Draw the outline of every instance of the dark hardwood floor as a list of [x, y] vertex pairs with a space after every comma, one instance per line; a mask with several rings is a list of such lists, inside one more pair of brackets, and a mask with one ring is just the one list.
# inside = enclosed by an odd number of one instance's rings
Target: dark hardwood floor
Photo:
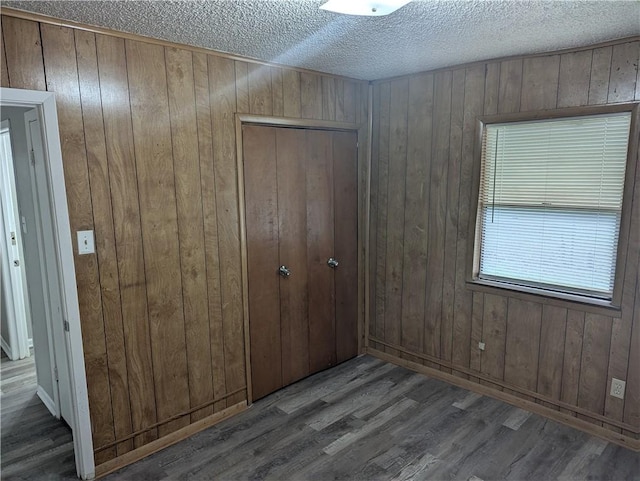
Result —
[[[108, 480], [366, 480], [544, 480], [640, 480], [640, 454], [623, 448], [493, 399], [478, 395], [367, 356], [363, 356], [299, 382], [258, 401], [245, 412], [104, 478]], [[40, 416], [35, 395], [35, 380], [3, 360], [2, 367], [2, 479], [72, 479], [74, 468], [70, 434], [32, 422]], [[31, 396], [25, 387], [33, 383]], [[15, 407], [5, 414], [7, 404]], [[16, 408], [21, 398], [24, 409]], [[37, 452], [30, 446], [41, 445]]]
[[50, 414], [48, 410], [36, 394], [37, 385], [34, 356], [17, 361], [11, 361], [3, 354], [1, 359], [0, 376], [0, 476], [2, 480], [49, 480], [76, 479], [76, 475], [71, 431], [67, 425]]
[[493, 399], [475, 394], [367, 356], [363, 356], [306, 379], [258, 401], [247, 411], [107, 477], [108, 480], [353, 480], [523, 480], [640, 480], [640, 454], [631, 451]]

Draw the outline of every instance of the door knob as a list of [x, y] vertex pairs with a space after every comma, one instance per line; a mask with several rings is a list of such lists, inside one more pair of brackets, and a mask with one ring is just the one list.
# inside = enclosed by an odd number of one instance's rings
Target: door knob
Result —
[[285, 277], [289, 277], [291, 274], [290, 270], [284, 265], [280, 266], [278, 271], [281, 276], [287, 278]]
[[339, 264], [337, 260], [332, 257], [328, 259], [327, 263], [329, 267], [334, 268], [338, 267]]

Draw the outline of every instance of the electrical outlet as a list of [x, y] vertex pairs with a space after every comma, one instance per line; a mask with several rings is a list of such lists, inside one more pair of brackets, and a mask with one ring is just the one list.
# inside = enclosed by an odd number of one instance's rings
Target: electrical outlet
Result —
[[478, 346], [479, 350], [484, 351], [486, 346], [485, 342], [480, 341], [478, 344]]
[[620, 380], [615, 378], [612, 378], [611, 388], [610, 393], [611, 396], [616, 397], [620, 399], [624, 399], [625, 388], [626, 384], [625, 381]]

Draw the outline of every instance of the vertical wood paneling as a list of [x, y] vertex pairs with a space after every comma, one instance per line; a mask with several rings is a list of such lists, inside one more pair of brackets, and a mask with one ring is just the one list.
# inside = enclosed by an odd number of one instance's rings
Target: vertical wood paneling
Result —
[[637, 270], [635, 300], [632, 334], [630, 342], [629, 367], [625, 397], [626, 397], [624, 409], [624, 421], [634, 426], [640, 426], [640, 311], [637, 307], [640, 303], [640, 262], [637, 263]]
[[249, 109], [250, 113], [264, 115], [272, 115], [273, 113], [271, 82], [271, 71], [270, 67], [260, 65], [252, 63], [248, 65], [249, 102]]
[[[16, 88], [36, 90], [47, 90], [45, 83], [45, 78], [41, 40], [40, 26], [37, 22], [2, 16], [2, 26], [7, 69], [12, 88]], [[64, 52], [54, 52], [60, 56]]]
[[[95, 35], [87, 32], [75, 31], [75, 39], [78, 73], [90, 186], [99, 273], [106, 344], [112, 408], [116, 438], [121, 438], [132, 432], [131, 410], [123, 322], [113, 217], [111, 207], [111, 192], [100, 93]], [[133, 448], [133, 441], [129, 440], [117, 445], [117, 454], [121, 455]]]
[[300, 73], [293, 70], [285, 70], [283, 76], [283, 88], [285, 93], [284, 98], [284, 117], [300, 118], [302, 116], [301, 107], [301, 86]]
[[283, 78], [283, 69], [275, 67], [270, 67], [271, 77], [272, 105], [273, 116], [284, 117], [284, 101]]
[[356, 122], [357, 100], [357, 91], [355, 82], [347, 80], [343, 80], [343, 90], [342, 113], [342, 119], [337, 114], [337, 120], [354, 123]]
[[0, 87], [9, 87], [10, 83], [9, 78], [7, 66], [6, 55], [4, 41], [2, 29], [2, 23], [0, 20]]
[[390, 83], [385, 83], [380, 86], [379, 123], [378, 154], [378, 221], [378, 228], [376, 233], [377, 255], [376, 277], [375, 311], [376, 322], [374, 335], [380, 339], [386, 339], [385, 323], [386, 325], [385, 294], [387, 229], [389, 162], [390, 109], [391, 102], [390, 93]]
[[335, 100], [336, 120], [341, 121], [345, 121], [346, 117], [345, 112], [345, 107], [344, 88], [345, 80], [341, 78], [337, 78], [334, 82], [335, 88]]
[[[79, 88], [74, 35], [73, 30], [42, 24], [42, 37], [44, 44], [45, 67], [47, 74], [47, 90], [55, 92], [62, 152], [65, 169], [65, 185], [69, 204], [76, 207], [69, 212], [72, 232], [94, 228], [80, 94]], [[92, 418], [92, 430], [94, 443], [98, 446], [114, 440], [115, 436], [107, 359], [106, 343], [97, 259], [95, 255], [78, 256], [75, 252], [74, 259], [77, 282], [84, 287], [78, 293], [87, 375], [94, 380], [89, 391], [90, 401], [100, 415]], [[100, 453], [98, 459], [108, 459], [116, 455], [113, 448]], [[35, 30], [29, 23], [22, 26], [29, 31]]]
[[[606, 383], [606, 387], [610, 387], [613, 378], [622, 380], [626, 380], [628, 375], [630, 345], [632, 333], [632, 315], [633, 309], [625, 310], [626, 317], [622, 318], [614, 318], [612, 322], [611, 343], [612, 347], [609, 352], [608, 371]], [[608, 395], [605, 398], [605, 409], [604, 414], [611, 419], [622, 420], [624, 412], [624, 400]]]
[[582, 350], [584, 331], [584, 324], [585, 316], [584, 312], [572, 310], [568, 310], [567, 315], [567, 324], [565, 338], [562, 380], [561, 393], [561, 401], [577, 406], [582, 357]]
[[590, 73], [592, 65], [592, 59], [593, 55], [591, 50], [583, 51], [565, 54], [560, 56], [560, 65], [557, 106], [559, 108], [587, 105], [589, 99]]
[[428, 244], [429, 248], [427, 252], [427, 276], [426, 283], [424, 348], [426, 353], [436, 357], [440, 357], [443, 276], [444, 262], [443, 252], [445, 245], [445, 221], [447, 209], [447, 189], [451, 103], [452, 74], [449, 70], [435, 74], [434, 79], [433, 140], [432, 145], [430, 171]]
[[[194, 407], [213, 399], [207, 283], [204, 243], [204, 229], [200, 175], [200, 161], [198, 145], [198, 132], [192, 52], [173, 48], [165, 48], [167, 72], [169, 110], [171, 117], [171, 133], [175, 179], [182, 288], [184, 307], [185, 336], [188, 372], [190, 406]], [[213, 413], [213, 408], [209, 406], [191, 414], [191, 421], [196, 421]]]
[[424, 338], [424, 314], [428, 242], [428, 225], [429, 213], [428, 204], [430, 183], [429, 176], [431, 146], [433, 98], [433, 75], [411, 77], [409, 81], [406, 189], [406, 209], [404, 223], [404, 242], [401, 345], [417, 352], [423, 352]]
[[498, 106], [500, 97], [500, 93], [499, 89], [500, 85], [500, 81], [501, 63], [491, 63], [486, 65], [485, 70], [485, 82], [484, 105], [484, 115], [492, 115], [498, 113]]
[[468, 239], [468, 224], [473, 213], [470, 213], [472, 181], [474, 162], [474, 147], [477, 124], [477, 117], [482, 114], [484, 106], [484, 87], [485, 73], [484, 66], [466, 69], [465, 84], [465, 106], [463, 120], [462, 148], [459, 185], [458, 223], [456, 254], [456, 279], [454, 305], [453, 339], [452, 362], [468, 368], [470, 360], [470, 353], [472, 296], [466, 287], [467, 267], [467, 249], [473, 247], [467, 244], [473, 240]]
[[[126, 48], [140, 209], [153, 364], [158, 419], [163, 421], [190, 408], [181, 272], [175, 183], [164, 53], [163, 47], [127, 40], [125, 44]], [[158, 433], [162, 436], [189, 424], [188, 418], [181, 418], [160, 427]]]
[[[484, 294], [480, 292], [474, 292], [472, 298], [471, 334], [470, 353], [470, 369], [477, 371], [481, 371], [481, 352], [479, 348], [479, 344], [482, 340], [483, 326], [484, 302]], [[477, 382], [478, 382], [478, 378], [469, 378]]]
[[325, 120], [336, 120], [336, 103], [335, 84], [335, 80], [333, 77], [323, 76], [322, 79], [322, 118]]
[[[376, 310], [371, 327], [373, 336], [392, 343], [395, 330], [400, 324], [403, 345], [410, 351], [435, 356], [453, 365], [451, 371], [463, 376], [455, 367], [471, 368], [510, 385], [509, 393], [526, 390], [620, 420], [640, 424], [638, 408], [607, 395], [612, 376], [627, 380], [627, 390], [632, 385], [631, 405], [640, 393], [640, 377], [633, 363], [638, 363], [634, 319], [639, 304], [634, 291], [636, 287], [638, 248], [636, 221], [632, 221], [625, 270], [621, 315], [614, 319], [593, 314], [594, 310], [572, 303], [562, 306], [540, 296], [538, 303], [494, 290], [482, 294], [468, 287], [469, 252], [475, 241], [469, 237], [476, 213], [471, 211], [474, 175], [477, 175], [479, 153], [476, 138], [479, 116], [600, 104], [625, 102], [638, 94], [638, 41], [565, 53], [491, 62], [462, 69], [451, 68], [451, 106], [449, 124], [444, 226], [433, 227], [438, 198], [434, 198], [434, 169], [439, 159], [435, 156], [421, 161], [409, 151], [406, 168], [406, 202], [399, 207], [382, 197], [395, 192], [397, 181], [387, 188], [387, 169], [394, 169], [392, 157], [385, 158], [393, 128], [389, 121], [389, 110], [400, 115], [384, 93], [397, 81], [409, 80], [409, 94], [413, 83], [432, 74], [428, 72], [374, 83], [373, 140], [374, 163], [372, 208], [377, 214], [370, 233], [376, 238], [374, 303]], [[414, 276], [414, 269], [423, 261], [415, 246], [420, 245], [421, 217], [416, 218], [421, 198], [413, 193], [422, 185], [429, 185], [429, 201], [422, 215], [427, 216], [428, 227], [421, 236], [427, 259], [444, 258], [441, 276], [432, 280], [429, 266], [425, 283], [426, 300], [423, 325], [416, 325], [410, 320], [420, 314], [411, 310], [412, 283], [421, 286], [421, 278]], [[397, 320], [388, 284], [389, 256], [379, 251], [397, 226], [390, 218], [404, 217], [403, 309], [401, 321]], [[420, 112], [415, 101], [410, 99], [407, 109], [409, 120], [408, 146], [414, 141], [414, 121], [424, 133], [441, 125], [434, 112]], [[440, 329], [440, 353], [411, 341], [420, 330]], [[430, 289], [441, 293], [441, 310], [430, 313]], [[434, 229], [444, 231], [444, 246], [433, 240]], [[343, 101], [343, 87], [336, 84], [338, 111]], [[474, 381], [499, 389], [495, 383], [472, 377]], [[434, 131], [432, 145], [443, 139]], [[632, 206], [632, 218], [639, 218], [636, 213], [640, 206]], [[478, 341], [485, 342], [485, 351], [478, 351]], [[386, 296], [380, 293], [387, 280]]]
[[451, 122], [449, 148], [447, 191], [447, 211], [445, 221], [445, 234], [442, 302], [441, 355], [444, 360], [451, 361], [453, 345], [454, 303], [456, 279], [458, 213], [459, 184], [462, 149], [465, 80], [466, 73], [464, 69], [453, 70], [452, 76], [451, 109]]
[[498, 108], [499, 113], [507, 113], [518, 112], [520, 109], [520, 103], [522, 83], [523, 73], [523, 59], [515, 59], [501, 62]]
[[[124, 41], [110, 36], [96, 35], [96, 42], [105, 138], [111, 190], [111, 206], [113, 214], [124, 332], [130, 393], [130, 401], [133, 430], [138, 431], [156, 422], [156, 405], [152, 365], [141, 231], [130, 106]], [[153, 429], [133, 439], [136, 447], [154, 440], [157, 436], [157, 430]], [[94, 407], [90, 403], [92, 416], [96, 416]]]
[[385, 290], [385, 336], [388, 341], [395, 344], [400, 344], [402, 327], [398, 321], [402, 316], [402, 285], [404, 226], [406, 163], [408, 92], [408, 79], [391, 82], [390, 90], [390, 120], [387, 200], [388, 210], [394, 212], [394, 216], [388, 216], [386, 226], [387, 233], [386, 240], [386, 272], [384, 284]]
[[557, 101], [560, 55], [554, 55], [552, 56], [537, 57], [524, 59], [523, 66], [523, 76], [521, 98], [521, 111], [530, 111], [552, 109], [556, 107]]
[[[622, 315], [619, 323], [614, 320], [612, 335], [612, 347], [610, 355], [610, 367], [607, 383], [615, 372], [619, 379], [627, 379], [627, 386], [624, 403], [623, 420], [635, 426], [640, 426], [640, 312], [640, 239], [640, 215], [632, 215], [632, 223], [629, 236], [627, 266], [625, 273], [624, 287], [622, 301]], [[632, 207], [632, 212], [637, 212], [640, 208], [640, 169], [636, 165], [634, 195]], [[620, 413], [620, 402], [608, 397], [604, 412], [609, 416], [619, 419]], [[627, 346], [626, 336], [629, 324], [631, 331], [628, 335], [628, 356], [622, 348], [618, 349], [618, 345]], [[624, 371], [625, 357], [627, 357], [627, 367], [626, 376], [622, 376]], [[634, 271], [632, 265], [636, 265], [634, 279]]]
[[300, 77], [301, 109], [302, 118], [318, 119], [322, 119], [322, 91], [321, 76], [313, 73], [301, 72]]
[[542, 311], [542, 304], [510, 298], [508, 304], [505, 355], [505, 381], [511, 383], [516, 386], [535, 391], [537, 384], [537, 372], [539, 356], [538, 348], [540, 341], [540, 331]]
[[[379, 328], [380, 319], [376, 316], [377, 279], [378, 275], [377, 268], [379, 248], [378, 248], [377, 235], [379, 231], [378, 226], [379, 199], [380, 195], [379, 186], [379, 161], [380, 115], [372, 113], [371, 164], [370, 197], [369, 201], [370, 209], [369, 232], [369, 246], [368, 250], [369, 276], [368, 282], [369, 286], [369, 323], [368, 328], [369, 332], [369, 336], [374, 336], [378, 338], [382, 338]], [[380, 93], [381, 89], [379, 85], [372, 86], [372, 102], [376, 109], [380, 108], [381, 104], [380, 99]], [[372, 340], [369, 344], [373, 346]]]
[[[241, 256], [240, 252], [238, 198], [234, 113], [236, 109], [236, 100], [235, 89], [229, 88], [235, 81], [235, 70], [233, 61], [224, 58], [208, 55], [210, 97], [212, 116], [213, 146], [218, 229], [222, 309], [224, 344], [225, 378], [227, 392], [232, 392], [245, 387], [243, 327], [243, 308], [241, 284]], [[233, 405], [246, 397], [240, 393], [227, 399], [227, 405]]]
[[540, 331], [540, 339], [537, 387], [536, 392], [543, 394], [554, 399], [560, 399], [562, 384], [562, 374], [564, 357], [563, 352], [565, 341], [566, 329], [567, 309], [548, 305], [543, 305], [542, 316]]
[[596, 49], [593, 50], [591, 71], [589, 91], [589, 105], [606, 104], [608, 95], [611, 63], [613, 48], [610, 46]]
[[237, 113], [250, 113], [249, 86], [249, 65], [247, 62], [235, 61], [235, 84], [237, 104]]
[[[193, 63], [195, 92], [199, 159], [200, 163], [200, 181], [202, 197], [204, 246], [205, 263], [207, 279], [207, 286], [212, 380], [214, 399], [220, 399], [226, 392], [226, 384], [224, 368], [224, 356], [221, 291], [220, 264], [218, 243], [217, 201], [216, 200], [212, 126], [207, 54], [193, 53]], [[215, 413], [226, 407], [226, 400], [216, 402], [213, 407]], [[245, 89], [247, 103], [248, 107], [248, 93]]]
[[[246, 399], [243, 303], [242, 296], [235, 127], [235, 112], [294, 117], [335, 118], [335, 77], [297, 71], [222, 58], [185, 48], [167, 47], [3, 16], [0, 34], [0, 85], [55, 92], [72, 230], [94, 229], [96, 238], [96, 255], [75, 257], [94, 443], [98, 464], [157, 439], [161, 435]], [[341, 110], [344, 120], [365, 122], [367, 118], [367, 83], [341, 79]], [[301, 355], [307, 356], [308, 347], [298, 346]], [[190, 414], [190, 409], [202, 404], [210, 404]], [[162, 422], [177, 414], [173, 423]]]
[[507, 315], [507, 305], [508, 301], [506, 297], [490, 294], [485, 294], [484, 299], [484, 305], [482, 329], [482, 339], [486, 345], [485, 349], [481, 354], [481, 372], [499, 380], [503, 380], [505, 367], [504, 360], [505, 351]]
[[607, 390], [606, 385], [608, 358], [611, 335], [612, 318], [586, 312], [585, 320], [580, 379], [578, 394], [578, 406], [586, 408], [593, 412], [602, 414], [604, 410], [605, 398]]
[[611, 72], [609, 82], [608, 98], [607, 99], [608, 103], [624, 102], [633, 100], [635, 95], [638, 66], [640, 59], [640, 42], [630, 42], [613, 46], [611, 62]]

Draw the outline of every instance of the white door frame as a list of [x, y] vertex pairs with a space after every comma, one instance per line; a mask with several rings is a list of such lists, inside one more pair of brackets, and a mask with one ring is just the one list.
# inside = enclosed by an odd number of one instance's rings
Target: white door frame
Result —
[[[9, 338], [9, 347], [3, 342], [3, 348], [11, 360], [23, 359], [30, 356], [28, 337], [28, 326], [30, 313], [27, 280], [20, 217], [18, 209], [13, 150], [13, 145], [6, 158], [0, 167], [0, 182], [3, 193], [0, 200], [3, 210], [3, 224], [4, 228], [2, 246], [3, 259], [7, 261], [4, 270], [4, 278], [7, 283], [4, 287], [7, 303], [7, 311], [10, 315], [7, 323]], [[0, 123], [0, 131], [11, 130], [9, 119]], [[8, 237], [9, 232], [13, 232], [13, 238]], [[19, 262], [18, 266], [12, 265], [15, 261]]]
[[[62, 417], [66, 420], [73, 419], [69, 374], [68, 357], [63, 325], [59, 318], [62, 314], [57, 258], [54, 239], [44, 234], [53, 232], [49, 202], [49, 190], [46, 172], [46, 166], [40, 116], [35, 108], [24, 113], [24, 119], [27, 147], [27, 151], [31, 153], [30, 173], [31, 191], [35, 215], [34, 230], [31, 235], [36, 237], [40, 261], [39, 265], [44, 305], [45, 322], [49, 349], [50, 378], [54, 380], [53, 398], [44, 404], [54, 404], [52, 413], [58, 418]], [[38, 123], [37, 137], [33, 139], [31, 125], [34, 121]], [[36, 352], [36, 364], [38, 361], [38, 353]]]
[[40, 115], [47, 168], [53, 219], [53, 224], [62, 296], [63, 317], [69, 323], [69, 331], [65, 333], [66, 347], [70, 369], [73, 411], [74, 418], [71, 423], [77, 473], [83, 479], [92, 479], [95, 475], [95, 470], [87, 385], [86, 379], [77, 288], [73, 255], [73, 248], [69, 218], [56, 106], [54, 93], [7, 88], [0, 88], [0, 105], [7, 106], [37, 108]]

